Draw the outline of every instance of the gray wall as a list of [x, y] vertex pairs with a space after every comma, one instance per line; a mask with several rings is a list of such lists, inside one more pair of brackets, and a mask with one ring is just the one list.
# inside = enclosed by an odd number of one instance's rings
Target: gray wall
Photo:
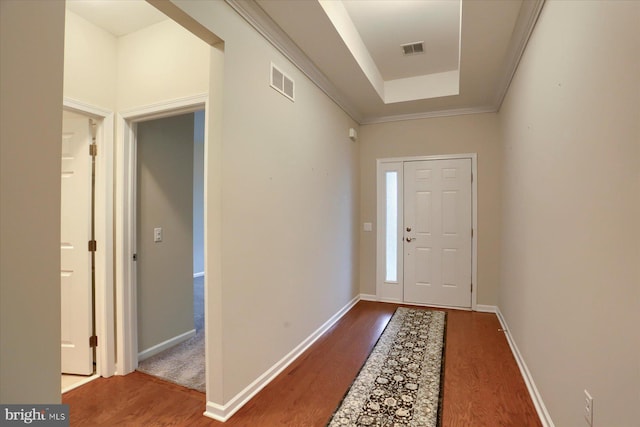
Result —
[[204, 136], [205, 116], [204, 111], [199, 111], [194, 114], [194, 157], [193, 190], [193, 273], [204, 273], [204, 144], [205, 134]]
[[[137, 129], [137, 264], [138, 350], [142, 351], [194, 328], [193, 311], [193, 193], [194, 113], [139, 123]], [[163, 229], [163, 242], [154, 242], [154, 230], [157, 226]]]
[[594, 397], [594, 426], [637, 427], [640, 402], [640, 225], [640, 33], [640, 2], [554, 2], [546, 3], [499, 115], [503, 134], [503, 209], [501, 281], [499, 305], [556, 426], [583, 426], [584, 388]]
[[64, 26], [64, 1], [0, 1], [0, 139], [0, 403], [60, 403], [60, 175]]

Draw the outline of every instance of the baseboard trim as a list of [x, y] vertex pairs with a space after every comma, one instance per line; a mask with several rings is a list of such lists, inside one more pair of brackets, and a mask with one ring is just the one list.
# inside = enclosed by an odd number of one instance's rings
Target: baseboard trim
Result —
[[75, 389], [92, 381], [96, 379], [101, 377], [100, 375], [96, 374], [89, 376], [73, 384], [68, 386], [61, 389], [61, 394], [63, 394]]
[[381, 302], [386, 303], [401, 304], [405, 304], [402, 300], [391, 298], [380, 298], [375, 294], [360, 294], [360, 300], [366, 301]]
[[351, 300], [322, 325], [279, 361], [277, 362], [243, 390], [235, 396], [225, 405], [221, 405], [214, 402], [208, 401], [204, 415], [218, 421], [225, 422], [230, 418], [243, 406], [303, 353], [319, 338], [326, 332], [342, 317], [361, 299], [360, 294]]
[[203, 270], [202, 272], [198, 272], [193, 274], [194, 279], [195, 278], [199, 277], [203, 277], [205, 274]]
[[519, 368], [539, 417], [543, 427], [555, 427], [555, 426], [548, 412], [531, 374], [514, 340], [511, 335], [510, 330], [503, 315], [498, 307], [495, 307], [496, 311], [495, 312], [502, 327], [505, 333], [506, 338]]
[[492, 313], [497, 313], [498, 308], [496, 307], [498, 306], [488, 305], [483, 305], [477, 304], [475, 308], [475, 311], [479, 312]]
[[423, 307], [441, 309], [449, 309], [466, 311], [470, 311], [472, 309], [468, 307], [444, 306], [429, 304], [423, 304], [410, 302], [406, 302], [401, 300], [390, 298], [378, 298], [377, 295], [371, 294], [360, 294], [360, 300], [366, 301], [370, 301], [386, 303], [399, 304], [414, 306], [419, 307]]
[[191, 338], [196, 335], [196, 331], [197, 330], [193, 329], [182, 334], [178, 335], [156, 345], [149, 348], [138, 353], [138, 362], [142, 361], [151, 357], [165, 350], [181, 343]]

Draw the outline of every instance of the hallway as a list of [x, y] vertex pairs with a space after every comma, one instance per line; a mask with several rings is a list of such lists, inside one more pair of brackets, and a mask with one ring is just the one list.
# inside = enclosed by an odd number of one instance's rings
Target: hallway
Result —
[[[344, 395], [396, 308], [395, 304], [361, 301], [299, 358], [224, 424], [225, 426], [298, 427], [324, 426]], [[445, 361], [443, 415], [443, 426], [539, 426], [540, 422], [498, 320], [494, 314], [452, 310], [448, 310]], [[100, 379], [64, 395], [63, 402], [70, 405], [71, 426], [117, 425], [122, 426], [222, 426], [223, 424], [203, 416], [206, 400], [203, 394], [137, 372], [124, 377]]]

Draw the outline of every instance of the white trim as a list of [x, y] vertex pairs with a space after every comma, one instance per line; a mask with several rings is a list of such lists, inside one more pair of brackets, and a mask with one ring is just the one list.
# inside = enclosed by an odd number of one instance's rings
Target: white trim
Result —
[[99, 338], [100, 345], [96, 348], [96, 374], [103, 377], [110, 377], [116, 372], [114, 302], [114, 286], [113, 229], [114, 225], [113, 208], [114, 180], [113, 172], [114, 152], [114, 112], [70, 98], [66, 97], [63, 100], [63, 109], [95, 118], [100, 121], [96, 141], [98, 147], [96, 183], [96, 239], [98, 246], [96, 253], [96, 280], [95, 311], [96, 333]]
[[491, 305], [483, 305], [477, 304], [475, 310], [473, 310], [479, 312], [492, 313], [497, 313], [497, 306]]
[[[471, 311], [471, 309], [451, 306], [428, 304], [423, 304], [410, 302], [406, 302], [399, 300], [388, 298], [379, 298], [375, 295], [369, 294], [360, 294], [360, 300], [365, 301], [369, 301], [385, 303], [398, 304], [414, 306], [425, 307], [429, 307], [441, 309], [457, 310], [464, 311]], [[490, 308], [485, 312], [495, 312], [495, 306], [477, 306], [480, 307], [486, 307]], [[494, 311], [490, 311], [491, 307], [493, 307]], [[477, 311], [486, 311], [478, 309]]]
[[113, 116], [113, 112], [104, 108], [85, 103], [81, 101], [68, 97], [64, 97], [63, 102], [63, 106], [65, 110], [74, 111], [84, 115], [90, 115], [98, 118], [103, 119], [109, 116]]
[[119, 112], [123, 118], [132, 122], [151, 120], [178, 115], [180, 114], [194, 112], [204, 108], [208, 98], [208, 94], [195, 94], [195, 95], [168, 100], [130, 109]]
[[[468, 307], [461, 307], [445, 305], [441, 305], [428, 303], [404, 302], [399, 302], [400, 304], [412, 306], [423, 307], [452, 310], [467, 311], [472, 311], [472, 309]], [[393, 301], [380, 301], [383, 302], [395, 302]]]
[[357, 295], [337, 312], [332, 316], [322, 325], [279, 361], [277, 362], [243, 390], [223, 405], [208, 401], [204, 415], [222, 422], [226, 421], [260, 391], [301, 355], [319, 338], [325, 333], [339, 320], [360, 300], [360, 296]]
[[535, 384], [533, 377], [530, 372], [523, 357], [518, 348], [510, 332], [510, 330], [503, 315], [498, 307], [496, 307], [496, 314], [505, 334], [507, 340], [519, 368], [535, 407], [541, 422], [544, 427], [554, 427], [554, 424], [538, 390]]
[[68, 392], [79, 387], [88, 383], [98, 378], [100, 378], [100, 374], [95, 374], [81, 379], [68, 386], [61, 389], [61, 394], [67, 393]]
[[195, 336], [197, 330], [193, 329], [191, 330], [171, 338], [149, 348], [138, 353], [138, 360], [139, 362], [147, 359], [166, 350], [183, 342]]
[[[382, 163], [390, 163], [397, 162], [414, 161], [437, 160], [464, 159], [477, 159], [477, 153], [464, 153], [462, 154], [448, 154], [440, 155], [418, 156], [397, 157], [389, 158], [383, 158], [377, 159], [377, 162]], [[475, 175], [474, 178], [475, 181]]]
[[495, 111], [499, 111], [515, 74], [519, 64], [537, 21], [546, 0], [532, 0], [523, 2], [514, 28], [504, 63], [506, 64], [503, 74], [495, 92], [493, 104]]
[[482, 106], [434, 111], [430, 111], [418, 113], [397, 115], [373, 117], [367, 117], [360, 122], [361, 125], [412, 120], [453, 116], [474, 114], [493, 113], [497, 112], [497, 108], [491, 104], [486, 106]]
[[378, 301], [377, 296], [374, 294], [360, 294], [360, 300], [363, 301], [371, 301], [375, 302]]
[[[473, 179], [472, 184], [472, 227], [474, 231], [473, 235], [471, 239], [472, 247], [471, 260], [472, 264], [471, 277], [472, 281], [471, 302], [470, 307], [451, 307], [457, 309], [470, 309], [476, 311], [477, 307], [478, 282], [477, 279], [477, 242], [479, 233], [477, 217], [477, 202], [478, 182], [477, 153], [468, 153], [466, 154], [436, 155], [430, 156], [416, 156], [393, 158], [384, 158], [376, 160], [376, 172], [377, 186], [376, 191], [377, 197], [376, 206], [377, 212], [376, 265], [376, 297], [378, 301], [396, 302], [403, 303], [402, 298], [402, 294], [387, 292], [380, 292], [384, 289], [383, 285], [384, 270], [381, 264], [381, 254], [384, 250], [384, 236], [385, 230], [384, 225], [381, 221], [381, 215], [382, 207], [380, 201], [380, 184], [382, 172], [386, 170], [384, 165], [393, 165], [410, 161], [440, 160], [459, 159], [471, 159], [471, 171]], [[401, 214], [401, 208], [398, 212], [399, 219]], [[401, 203], [401, 199], [399, 195], [399, 204]], [[403, 182], [399, 177], [399, 183]]]
[[117, 345], [118, 375], [125, 375], [135, 370], [137, 366], [137, 354], [138, 350], [137, 337], [137, 297], [134, 286], [136, 271], [132, 258], [135, 251], [135, 183], [130, 182], [135, 178], [136, 152], [134, 144], [133, 125], [118, 113], [117, 120], [118, 133], [116, 163], [116, 224], [116, 291]]
[[478, 180], [477, 153], [471, 154], [472, 170], [472, 226], [473, 232], [472, 239], [472, 285], [471, 310], [477, 310], [478, 281], [477, 270], [478, 249], [477, 246], [479, 231], [477, 218], [478, 214], [478, 203], [477, 199], [478, 191]]
[[200, 272], [197, 272], [193, 274], [193, 277], [196, 278], [205, 276], [205, 275], [204, 271]]
[[393, 298], [389, 298], [373, 296], [372, 302], [373, 301], [385, 303], [400, 304], [408, 304], [409, 306], [409, 303], [405, 303], [401, 298], [399, 299]]
[[[117, 115], [118, 139], [117, 144], [116, 195], [116, 249], [116, 291], [117, 301], [116, 305], [118, 362], [116, 371], [120, 375], [125, 375], [136, 370], [138, 361], [137, 314], [136, 266], [132, 255], [136, 253], [136, 222], [135, 217], [136, 195], [136, 151], [135, 130], [137, 122], [172, 116], [196, 111], [202, 109], [207, 110], [208, 94], [198, 94], [191, 96], [164, 101], [123, 111]], [[205, 122], [205, 136], [207, 131]]]

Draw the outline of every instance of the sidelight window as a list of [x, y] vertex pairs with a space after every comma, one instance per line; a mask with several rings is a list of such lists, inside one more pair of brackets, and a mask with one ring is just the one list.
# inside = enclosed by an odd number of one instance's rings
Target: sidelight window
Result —
[[398, 278], [397, 264], [398, 254], [398, 171], [387, 171], [385, 175], [386, 191], [386, 234], [385, 239], [386, 249], [385, 254], [386, 264], [385, 281], [390, 282], [397, 282]]

